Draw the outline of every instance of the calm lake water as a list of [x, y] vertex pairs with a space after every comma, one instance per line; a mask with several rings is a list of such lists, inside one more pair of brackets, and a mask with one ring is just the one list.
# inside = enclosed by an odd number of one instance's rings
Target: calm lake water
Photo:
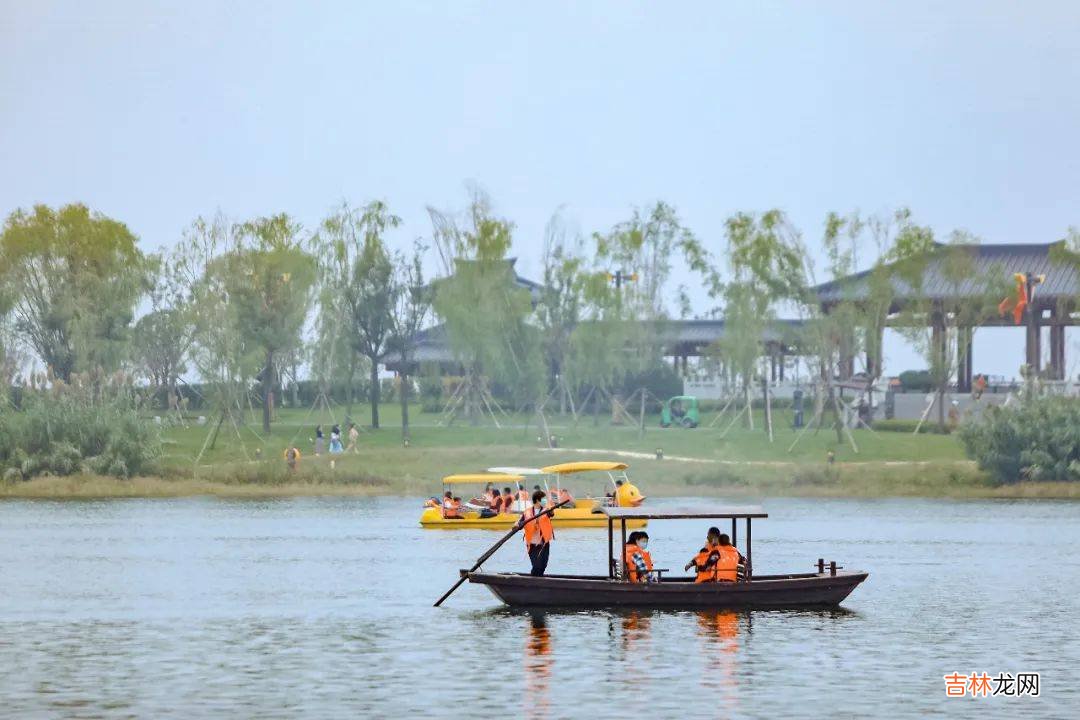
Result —
[[[923, 717], [929, 715], [1062, 718], [1080, 716], [1080, 504], [1048, 501], [768, 500], [769, 519], [754, 524], [756, 572], [807, 571], [819, 556], [872, 574], [838, 612], [510, 612], [482, 587], [465, 585], [439, 610], [430, 605], [500, 534], [487, 531], [423, 531], [415, 524], [420, 511], [417, 499], [302, 499], [238, 501], [199, 498], [86, 502], [0, 501], [0, 717], [454, 717]], [[954, 672], [1041, 672], [1041, 697], [946, 699], [942, 675]], [[604, 573], [605, 532], [559, 529], [550, 570]], [[680, 568], [701, 544], [704, 526], [693, 521], [652, 523], [650, 548], [659, 567]], [[515, 537], [484, 567], [526, 570], [522, 543]]]

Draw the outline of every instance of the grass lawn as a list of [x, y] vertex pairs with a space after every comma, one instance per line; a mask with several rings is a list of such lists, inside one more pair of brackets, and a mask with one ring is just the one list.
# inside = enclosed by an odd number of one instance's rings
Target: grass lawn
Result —
[[[262, 434], [260, 417], [248, 415], [244, 425], [223, 424], [215, 445], [194, 462], [212, 429], [211, 424], [165, 427], [160, 476], [127, 480], [96, 477], [44, 478], [0, 487], [0, 497], [58, 497], [155, 496], [206, 494], [225, 495], [392, 494], [425, 496], [439, 493], [441, 476], [505, 465], [536, 467], [579, 459], [619, 459], [631, 464], [630, 475], [646, 495], [715, 495], [727, 497], [781, 495], [1002, 497], [1080, 497], [1080, 483], [1026, 483], [996, 486], [965, 457], [959, 441], [951, 436], [853, 430], [858, 453], [828, 429], [806, 431], [795, 450], [787, 452], [796, 436], [788, 412], [777, 412], [772, 444], [762, 428], [762, 413], [756, 413], [754, 431], [739, 422], [724, 435], [725, 422], [708, 428], [712, 415], [703, 415], [704, 426], [692, 430], [660, 428], [658, 415], [647, 416], [644, 437], [637, 426], [613, 426], [604, 415], [595, 426], [591, 417], [583, 417], [575, 427], [571, 416], [549, 416], [549, 428], [559, 441], [556, 450], [541, 444], [534, 416], [499, 416], [500, 428], [489, 417], [475, 427], [462, 420], [447, 428], [437, 425], [439, 416], [412, 409], [411, 446], [403, 447], [398, 405], [381, 406], [382, 429], [363, 428], [358, 453], [336, 457], [332, 468], [330, 456], [313, 456], [314, 424], [322, 422], [327, 438], [334, 418], [286, 408], [277, 413], [270, 435]], [[567, 485], [577, 493], [603, 493], [606, 476], [594, 473], [576, 477]], [[282, 452], [292, 442], [304, 453], [296, 472], [286, 468]], [[352, 417], [367, 420], [370, 416], [367, 406], [356, 405]], [[828, 452], [834, 452], [835, 463], [827, 463]], [[337, 420], [344, 426], [342, 409]]]
[[[583, 417], [575, 427], [571, 416], [549, 416], [549, 427], [561, 448], [581, 448], [654, 454], [659, 447], [666, 456], [732, 462], [824, 463], [830, 450], [840, 462], [921, 461], [958, 461], [966, 459], [958, 441], [951, 436], [884, 432], [876, 433], [863, 429], [852, 431], [859, 450], [858, 454], [846, 443], [838, 444], [833, 429], [808, 430], [791, 453], [787, 452], [797, 433], [790, 426], [790, 415], [778, 415], [775, 419], [773, 443], [769, 443], [760, 411], [755, 418], [755, 431], [739, 423], [722, 438], [722, 425], [693, 429], [659, 428], [659, 415], [646, 415], [646, 431], [642, 438], [638, 427], [614, 426], [603, 416], [595, 427], [591, 417]], [[412, 407], [410, 451], [474, 449], [481, 455], [468, 467], [445, 468], [449, 471], [474, 470], [487, 464], [506, 464], [490, 448], [527, 452], [541, 447], [535, 416], [498, 417], [502, 428], [496, 427], [488, 416], [478, 427], [461, 420], [448, 427], [437, 426], [439, 415], [422, 413]], [[262, 434], [260, 418], [248, 416], [246, 425], [236, 428], [226, 421], [221, 430], [215, 447], [206, 451], [200, 463], [208, 465], [254, 459], [257, 448], [278, 459], [291, 441], [307, 456], [313, 452], [315, 422], [321, 422], [328, 439], [332, 418], [307, 417], [307, 411], [280, 410], [269, 435]], [[212, 428], [191, 423], [188, 428], [174, 427], [165, 430], [165, 464], [169, 467], [190, 467]], [[399, 406], [389, 405], [380, 407], [381, 428], [376, 431], [365, 425], [359, 442], [364, 453], [402, 447]], [[353, 418], [368, 420], [369, 408], [354, 405]]]

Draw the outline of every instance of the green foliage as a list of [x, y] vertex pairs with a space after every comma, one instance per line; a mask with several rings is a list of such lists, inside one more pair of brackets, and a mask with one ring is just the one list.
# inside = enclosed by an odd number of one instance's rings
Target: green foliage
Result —
[[260, 218], [241, 225], [237, 231], [238, 244], [223, 260], [227, 269], [225, 284], [229, 304], [235, 309], [236, 329], [251, 345], [260, 349], [265, 358], [261, 376], [263, 389], [263, 431], [270, 432], [270, 393], [275, 384], [275, 359], [302, 344], [301, 332], [307, 317], [315, 276], [314, 260], [298, 243], [299, 228], [285, 213], [270, 217]]
[[13, 307], [16, 332], [47, 366], [60, 378], [68, 379], [72, 373], [100, 367], [110, 370], [117, 368], [126, 355], [134, 309], [147, 284], [147, 262], [136, 246], [136, 238], [125, 225], [90, 210], [82, 204], [71, 204], [56, 210], [41, 204], [29, 211], [16, 210], [7, 218], [0, 239], [0, 287]]
[[1014, 407], [988, 407], [979, 421], [965, 424], [958, 432], [967, 454], [1001, 483], [1014, 483], [1022, 480], [1043, 481], [1080, 481], [1080, 402], [1071, 398], [1042, 398]]
[[55, 377], [46, 387], [44, 374], [35, 379], [35, 387], [22, 394], [20, 411], [0, 411], [0, 471], [6, 481], [26, 479], [42, 474], [63, 475], [84, 472], [126, 477], [146, 472], [160, 453], [160, 440], [156, 426], [140, 418], [136, 412], [137, 396], [130, 377], [118, 373], [110, 378], [96, 372], [87, 375], [73, 374], [69, 384]]
[[657, 401], [650, 400], [646, 407], [651, 411], [658, 411], [661, 403], [674, 396], [682, 395], [683, 389], [683, 380], [669, 364], [663, 363], [652, 368], [627, 375], [622, 382], [621, 389], [623, 397], [627, 397], [637, 390], [643, 387], [649, 391]]
[[929, 392], [935, 388], [935, 379], [928, 370], [907, 370], [900, 373], [898, 378], [904, 390], [914, 392]]
[[441, 412], [443, 405], [443, 385], [442, 378], [437, 375], [426, 374], [421, 376], [419, 382], [419, 393], [422, 411], [426, 413], [430, 413]]
[[466, 372], [470, 397], [468, 402], [471, 419], [475, 421], [481, 377], [506, 386], [518, 404], [535, 401], [543, 389], [543, 366], [539, 331], [527, 322], [533, 310], [530, 292], [516, 285], [513, 264], [506, 256], [512, 241], [512, 223], [493, 215], [485, 197], [477, 193], [461, 222], [430, 209], [437, 247], [447, 275], [434, 283], [435, 295], [433, 305], [436, 313], [444, 319], [451, 348]]

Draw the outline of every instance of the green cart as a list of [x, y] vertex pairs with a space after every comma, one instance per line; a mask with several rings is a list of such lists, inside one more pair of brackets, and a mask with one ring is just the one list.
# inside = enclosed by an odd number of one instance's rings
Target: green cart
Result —
[[662, 410], [660, 423], [662, 427], [680, 426], [688, 429], [697, 427], [699, 423], [699, 413], [697, 397], [691, 396], [675, 396], [664, 402]]

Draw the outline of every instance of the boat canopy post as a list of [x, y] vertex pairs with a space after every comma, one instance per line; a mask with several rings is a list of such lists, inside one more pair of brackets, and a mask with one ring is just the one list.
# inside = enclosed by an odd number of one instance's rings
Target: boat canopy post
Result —
[[608, 539], [607, 568], [609, 579], [614, 577], [613, 539], [613, 519], [609, 517], [607, 522], [608, 530]]
[[746, 517], [746, 537], [747, 541], [746, 546], [747, 551], [746, 556], [747, 563], [746, 574], [747, 581], [752, 580], [752, 561], [751, 538], [751, 517]]
[[626, 565], [626, 546], [627, 542], [626, 527], [626, 518], [621, 518], [621, 534], [622, 548], [621, 552], [622, 576], [624, 580], [628, 578], [628, 569]]
[[731, 520], [731, 538], [730, 538], [732, 546], [737, 546], [737, 520], [734, 516]]

